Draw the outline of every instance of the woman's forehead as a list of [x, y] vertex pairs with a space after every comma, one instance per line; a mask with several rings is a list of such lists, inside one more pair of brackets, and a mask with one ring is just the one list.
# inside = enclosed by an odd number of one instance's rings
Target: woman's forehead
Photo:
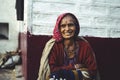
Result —
[[61, 21], [61, 23], [70, 22], [74, 22], [75, 18], [74, 20], [73, 17], [69, 15], [65, 16]]

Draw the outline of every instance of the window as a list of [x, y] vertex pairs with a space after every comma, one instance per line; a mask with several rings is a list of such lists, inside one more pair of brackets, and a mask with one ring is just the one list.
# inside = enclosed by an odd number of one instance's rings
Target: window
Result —
[[8, 38], [9, 29], [8, 31], [9, 24], [7, 23], [0, 23], [0, 40], [3, 39], [7, 40]]

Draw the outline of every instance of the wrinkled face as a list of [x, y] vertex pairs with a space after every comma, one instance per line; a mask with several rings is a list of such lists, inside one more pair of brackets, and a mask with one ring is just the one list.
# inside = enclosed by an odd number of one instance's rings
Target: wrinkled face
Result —
[[74, 19], [70, 16], [68, 15], [64, 17], [61, 21], [60, 26], [60, 30], [61, 34], [64, 39], [69, 39], [73, 37], [74, 37], [76, 29], [76, 27], [74, 23]]

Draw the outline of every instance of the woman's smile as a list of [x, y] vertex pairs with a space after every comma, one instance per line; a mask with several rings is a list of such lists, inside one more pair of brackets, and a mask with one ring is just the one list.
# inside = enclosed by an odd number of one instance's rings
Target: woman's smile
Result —
[[65, 31], [64, 30], [63, 35], [69, 36], [73, 34], [74, 34], [72, 30], [67, 30], [69, 31]]

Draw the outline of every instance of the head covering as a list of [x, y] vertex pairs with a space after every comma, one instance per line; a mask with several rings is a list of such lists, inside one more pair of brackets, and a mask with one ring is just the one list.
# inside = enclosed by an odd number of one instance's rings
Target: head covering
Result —
[[60, 15], [57, 19], [55, 27], [53, 33], [53, 38], [58, 42], [62, 40], [63, 39], [59, 29], [60, 25], [59, 27], [61, 21], [66, 15], [70, 15], [71, 17], [75, 19], [76, 30], [75, 35], [76, 36], [79, 34], [80, 28], [78, 20], [74, 14], [70, 13], [64, 13]]

